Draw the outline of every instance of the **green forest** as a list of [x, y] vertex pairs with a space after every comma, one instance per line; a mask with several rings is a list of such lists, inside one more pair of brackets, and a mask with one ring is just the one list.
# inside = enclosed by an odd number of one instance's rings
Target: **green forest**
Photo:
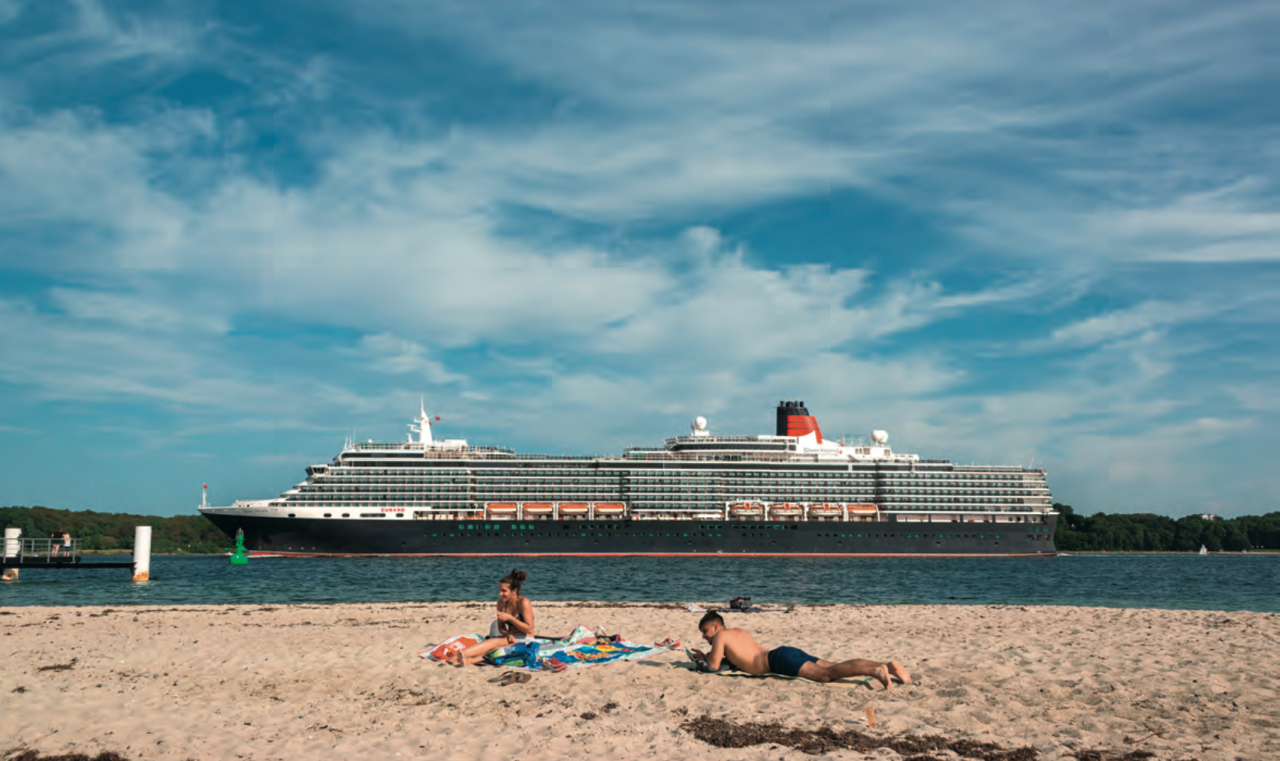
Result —
[[[1218, 520], [1205, 520], [1197, 515], [1176, 519], [1156, 514], [1115, 514], [1097, 513], [1088, 517], [1077, 515], [1071, 505], [1055, 504], [1054, 508], [1061, 513], [1054, 545], [1061, 552], [1108, 551], [1168, 552], [1195, 552], [1203, 545], [1211, 551], [1280, 550], [1280, 512]], [[132, 549], [135, 525], [152, 525], [152, 552], [167, 554], [199, 554], [218, 553], [230, 548], [232, 541], [201, 515], [164, 517], [62, 510], [38, 507], [0, 507], [0, 527], [22, 529], [23, 537], [47, 537], [56, 529], [61, 528], [80, 540], [85, 551], [127, 551]]]
[[163, 517], [117, 513], [63, 510], [37, 507], [0, 507], [0, 528], [21, 528], [23, 538], [46, 538], [59, 527], [81, 542], [82, 551], [90, 552], [132, 551], [135, 526], [152, 526], [152, 552], [158, 554], [201, 554], [220, 553], [230, 548], [234, 542], [201, 515]]
[[1244, 516], [1220, 520], [1206, 520], [1196, 515], [1176, 519], [1156, 514], [1109, 514], [1100, 512], [1088, 517], [1075, 514], [1072, 506], [1054, 503], [1054, 509], [1061, 513], [1055, 538], [1055, 547], [1061, 552], [1107, 551], [1184, 552], [1198, 551], [1203, 544], [1211, 552], [1280, 549], [1280, 511], [1258, 516]]

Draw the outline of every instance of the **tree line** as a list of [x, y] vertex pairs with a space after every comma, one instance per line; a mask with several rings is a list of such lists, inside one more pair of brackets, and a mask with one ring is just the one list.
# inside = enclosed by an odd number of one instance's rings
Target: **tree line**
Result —
[[[1055, 503], [1053, 508], [1061, 513], [1055, 538], [1056, 549], [1063, 552], [1082, 551], [1168, 551], [1195, 552], [1202, 546], [1213, 552], [1280, 548], [1280, 512], [1218, 520], [1206, 520], [1197, 515], [1176, 519], [1156, 514], [1118, 514], [1096, 513], [1090, 516], [1077, 515], [1070, 505]], [[46, 538], [59, 527], [79, 540], [84, 551], [132, 550], [135, 526], [152, 525], [152, 552], [167, 554], [204, 554], [224, 552], [233, 542], [202, 515], [165, 517], [64, 510], [38, 507], [0, 507], [0, 528], [20, 528], [24, 537]]]
[[1087, 517], [1076, 514], [1071, 506], [1055, 502], [1053, 508], [1060, 513], [1054, 544], [1060, 552], [1083, 551], [1100, 551], [1195, 552], [1202, 546], [1213, 552], [1267, 549], [1280, 549], [1280, 512], [1209, 521], [1196, 514], [1177, 519], [1155, 514], [1110, 514], [1099, 512]]
[[103, 512], [62, 510], [36, 506], [32, 507], [0, 507], [0, 528], [21, 528], [23, 538], [46, 538], [57, 529], [62, 529], [81, 542], [80, 546], [85, 551], [132, 551], [135, 526], [152, 526], [152, 552], [159, 554], [203, 554], [220, 553], [230, 548], [233, 542], [202, 515], [163, 517]]

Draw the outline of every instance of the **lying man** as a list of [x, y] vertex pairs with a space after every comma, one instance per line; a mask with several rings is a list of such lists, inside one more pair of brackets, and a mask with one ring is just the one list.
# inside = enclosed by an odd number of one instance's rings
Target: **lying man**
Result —
[[710, 672], [720, 670], [726, 660], [734, 668], [750, 674], [777, 674], [824, 683], [851, 676], [868, 676], [876, 679], [890, 690], [895, 679], [905, 684], [910, 682], [910, 674], [898, 663], [893, 661], [885, 663], [856, 659], [835, 663], [820, 659], [794, 647], [780, 647], [767, 651], [756, 642], [750, 633], [738, 628], [726, 628], [723, 618], [713, 610], [700, 619], [699, 628], [703, 637], [712, 647], [709, 655], [693, 649], [687, 651], [689, 658], [697, 663], [697, 670]]

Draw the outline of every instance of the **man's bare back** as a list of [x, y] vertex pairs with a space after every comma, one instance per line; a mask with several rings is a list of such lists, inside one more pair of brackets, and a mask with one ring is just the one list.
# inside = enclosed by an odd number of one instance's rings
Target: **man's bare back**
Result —
[[711, 652], [706, 654], [696, 649], [689, 649], [688, 657], [698, 663], [698, 670], [719, 670], [726, 661], [747, 674], [767, 674], [772, 673], [824, 682], [855, 676], [872, 676], [887, 689], [891, 689], [894, 679], [905, 684], [910, 682], [910, 673], [895, 661], [881, 663], [863, 659], [853, 659], [837, 663], [818, 658], [792, 647], [781, 647], [769, 652], [758, 644], [750, 633], [742, 629], [725, 627], [723, 618], [714, 612], [709, 612], [700, 623], [699, 630], [712, 647]]
[[704, 658], [711, 669], [719, 669], [725, 660], [741, 671], [752, 674], [764, 674], [769, 672], [767, 652], [753, 637], [749, 632], [739, 628], [722, 628], [711, 639], [711, 652]]

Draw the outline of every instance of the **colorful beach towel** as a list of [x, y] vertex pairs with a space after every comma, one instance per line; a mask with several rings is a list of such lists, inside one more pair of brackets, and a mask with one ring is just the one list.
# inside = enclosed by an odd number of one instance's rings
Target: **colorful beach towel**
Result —
[[589, 645], [584, 643], [571, 645], [548, 652], [541, 658], [539, 664], [541, 668], [556, 668], [560, 666], [567, 668], [590, 668], [614, 662], [644, 660], [664, 653], [671, 652], [671, 648], [648, 646], [623, 640]]
[[[578, 626], [570, 635], [554, 640], [538, 640], [531, 644], [520, 643], [493, 651], [484, 657], [485, 663], [517, 670], [538, 670], [557, 671], [572, 668], [589, 668], [622, 661], [638, 661], [671, 652], [673, 648], [657, 645], [644, 645], [623, 640], [597, 643], [595, 635], [588, 627]], [[445, 661], [450, 653], [474, 643], [469, 641], [478, 635], [455, 635], [420, 653], [420, 657], [436, 661]]]

